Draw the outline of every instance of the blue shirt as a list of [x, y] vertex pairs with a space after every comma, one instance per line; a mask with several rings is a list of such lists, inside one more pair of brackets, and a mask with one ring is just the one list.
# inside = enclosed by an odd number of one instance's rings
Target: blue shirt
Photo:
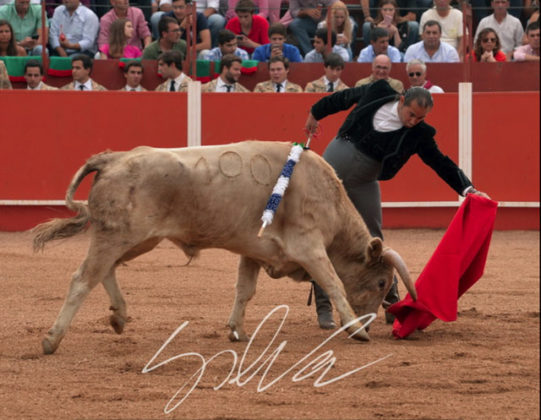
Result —
[[[219, 47], [214, 47], [216, 48], [211, 49], [206, 55], [204, 59], [210, 61], [221, 61], [222, 59], [222, 53]], [[239, 57], [243, 60], [249, 60], [249, 55], [246, 51], [242, 49], [237, 47], [237, 48], [233, 54]]]
[[419, 42], [411, 45], [406, 51], [404, 59], [405, 62], [408, 62], [414, 59], [419, 59], [426, 63], [429, 62], [460, 62], [459, 58], [458, 53], [456, 49], [450, 45], [444, 42], [440, 42], [440, 46], [438, 50], [434, 53], [432, 57], [429, 56], [424, 47], [424, 41]]
[[[356, 62], [368, 62], [372, 63], [376, 55], [374, 52], [373, 46], [369, 44], [369, 46], [362, 49]], [[392, 62], [402, 62], [402, 57], [400, 51], [396, 47], [389, 45], [387, 48], [387, 54], [391, 61]]]
[[[67, 40], [71, 43], [78, 43], [80, 46], [80, 51], [89, 51], [95, 53], [97, 50], [97, 38], [99, 30], [99, 20], [96, 14], [81, 3], [71, 16], [64, 5], [57, 6], [51, 19], [50, 36], [50, 46], [54, 49], [60, 46], [59, 37], [63, 32]], [[78, 51], [77, 50], [66, 50], [69, 55]]]
[[[302, 62], [303, 60], [299, 50], [296, 46], [290, 44], [284, 43], [283, 46], [283, 56], [291, 62]], [[255, 49], [252, 58], [254, 60], [265, 62], [270, 59], [271, 49], [271, 44], [267, 44], [259, 46]]]

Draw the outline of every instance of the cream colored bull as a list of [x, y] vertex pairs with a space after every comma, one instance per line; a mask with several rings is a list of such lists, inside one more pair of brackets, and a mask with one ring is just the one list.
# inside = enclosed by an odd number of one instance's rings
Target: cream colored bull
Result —
[[[90, 243], [87, 256], [73, 276], [69, 292], [54, 324], [42, 342], [44, 353], [51, 354], [57, 349], [80, 305], [94, 286], [101, 282], [110, 298], [112, 314], [109, 321], [116, 332], [122, 333], [127, 317], [126, 305], [115, 279], [115, 269], [119, 264], [152, 250], [162, 239], [169, 239], [191, 257], [203, 248], [221, 248], [240, 254], [235, 300], [229, 322], [231, 340], [248, 340], [243, 326], [246, 305], [255, 293], [258, 273], [261, 266], [273, 277], [288, 276], [296, 280], [314, 279], [329, 295], [340, 315], [343, 325], [364, 314], [376, 312], [391, 285], [394, 265], [411, 294], [415, 297], [415, 290], [404, 264], [396, 252], [384, 248], [380, 238], [372, 238], [333, 170], [320, 156], [310, 151], [303, 152], [272, 224], [267, 227], [262, 237], [257, 236], [261, 223], [260, 218], [273, 187], [287, 158], [291, 145], [286, 143], [248, 141], [229, 145], [175, 149], [161, 149], [141, 147], [125, 152], [106, 152], [93, 156], [76, 173], [66, 193], [66, 206], [77, 212], [76, 216], [66, 219], [56, 219], [35, 227], [34, 249], [42, 249], [47, 241], [73, 236], [90, 225]], [[72, 201], [75, 191], [83, 179], [92, 172], [96, 174], [87, 204]], [[368, 334], [357, 321], [348, 330], [356, 339], [369, 340]]]

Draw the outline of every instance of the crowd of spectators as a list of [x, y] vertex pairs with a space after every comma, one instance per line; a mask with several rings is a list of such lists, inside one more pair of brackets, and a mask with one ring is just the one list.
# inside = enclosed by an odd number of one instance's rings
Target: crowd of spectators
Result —
[[[373, 63], [374, 72], [368, 79], [380, 78], [377, 73], [388, 74], [392, 63], [413, 61], [418, 67], [410, 72], [426, 74], [426, 62], [458, 62], [467, 59], [484, 62], [539, 60], [539, 15], [536, 0], [472, 0], [475, 28], [472, 51], [463, 50], [463, 17], [458, 0], [379, 0], [359, 0], [364, 17], [360, 22], [351, 16], [348, 5], [338, 0], [198, 0], [194, 23], [191, 0], [155, 0], [130, 4], [129, 0], [110, 0], [109, 9], [105, 4], [106, 0], [77, 0], [47, 1], [46, 16], [42, 23], [41, 3], [37, 0], [0, 0], [0, 56], [42, 55], [43, 39], [47, 46], [46, 54], [65, 57], [84, 56], [90, 59], [161, 59], [165, 53], [177, 52], [172, 59], [169, 55], [160, 68], [175, 67], [177, 56], [182, 62], [186, 54], [190, 28], [195, 24], [195, 48], [199, 60], [221, 61], [228, 55], [236, 57], [220, 75], [224, 84], [240, 89], [235, 78], [238, 61], [251, 59], [269, 63], [270, 82], [263, 88], [286, 91], [290, 83], [286, 80], [290, 62], [321, 62], [336, 69], [351, 61]], [[343, 61], [342, 65], [328, 64], [326, 58], [332, 54], [334, 64], [338, 55]], [[311, 88], [332, 81], [329, 73], [319, 83], [313, 82]], [[87, 70], [86, 60], [80, 65]]]

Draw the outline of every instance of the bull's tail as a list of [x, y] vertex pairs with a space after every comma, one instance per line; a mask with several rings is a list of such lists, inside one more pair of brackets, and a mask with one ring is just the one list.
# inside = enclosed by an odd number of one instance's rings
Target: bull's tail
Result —
[[34, 252], [42, 250], [47, 242], [52, 240], [68, 238], [77, 234], [85, 230], [88, 226], [90, 215], [87, 203], [73, 200], [75, 192], [84, 178], [89, 174], [93, 172], [98, 172], [112, 160], [116, 159], [120, 153], [104, 152], [91, 157], [77, 172], [74, 176], [67, 190], [65, 199], [67, 207], [77, 214], [70, 218], [57, 218], [38, 225], [31, 230], [34, 234], [33, 245]]

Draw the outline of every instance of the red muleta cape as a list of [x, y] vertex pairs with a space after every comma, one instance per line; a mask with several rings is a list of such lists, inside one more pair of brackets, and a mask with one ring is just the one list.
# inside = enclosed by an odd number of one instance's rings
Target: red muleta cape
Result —
[[397, 338], [404, 338], [417, 329], [425, 329], [437, 318], [447, 322], [456, 320], [458, 299], [482, 276], [492, 234], [496, 214], [497, 202], [469, 193], [452, 220], [446, 232], [426, 266], [415, 283], [418, 296], [417, 301], [413, 301], [409, 294], [401, 301], [394, 304], [387, 310], [396, 316], [393, 326], [393, 335]]

